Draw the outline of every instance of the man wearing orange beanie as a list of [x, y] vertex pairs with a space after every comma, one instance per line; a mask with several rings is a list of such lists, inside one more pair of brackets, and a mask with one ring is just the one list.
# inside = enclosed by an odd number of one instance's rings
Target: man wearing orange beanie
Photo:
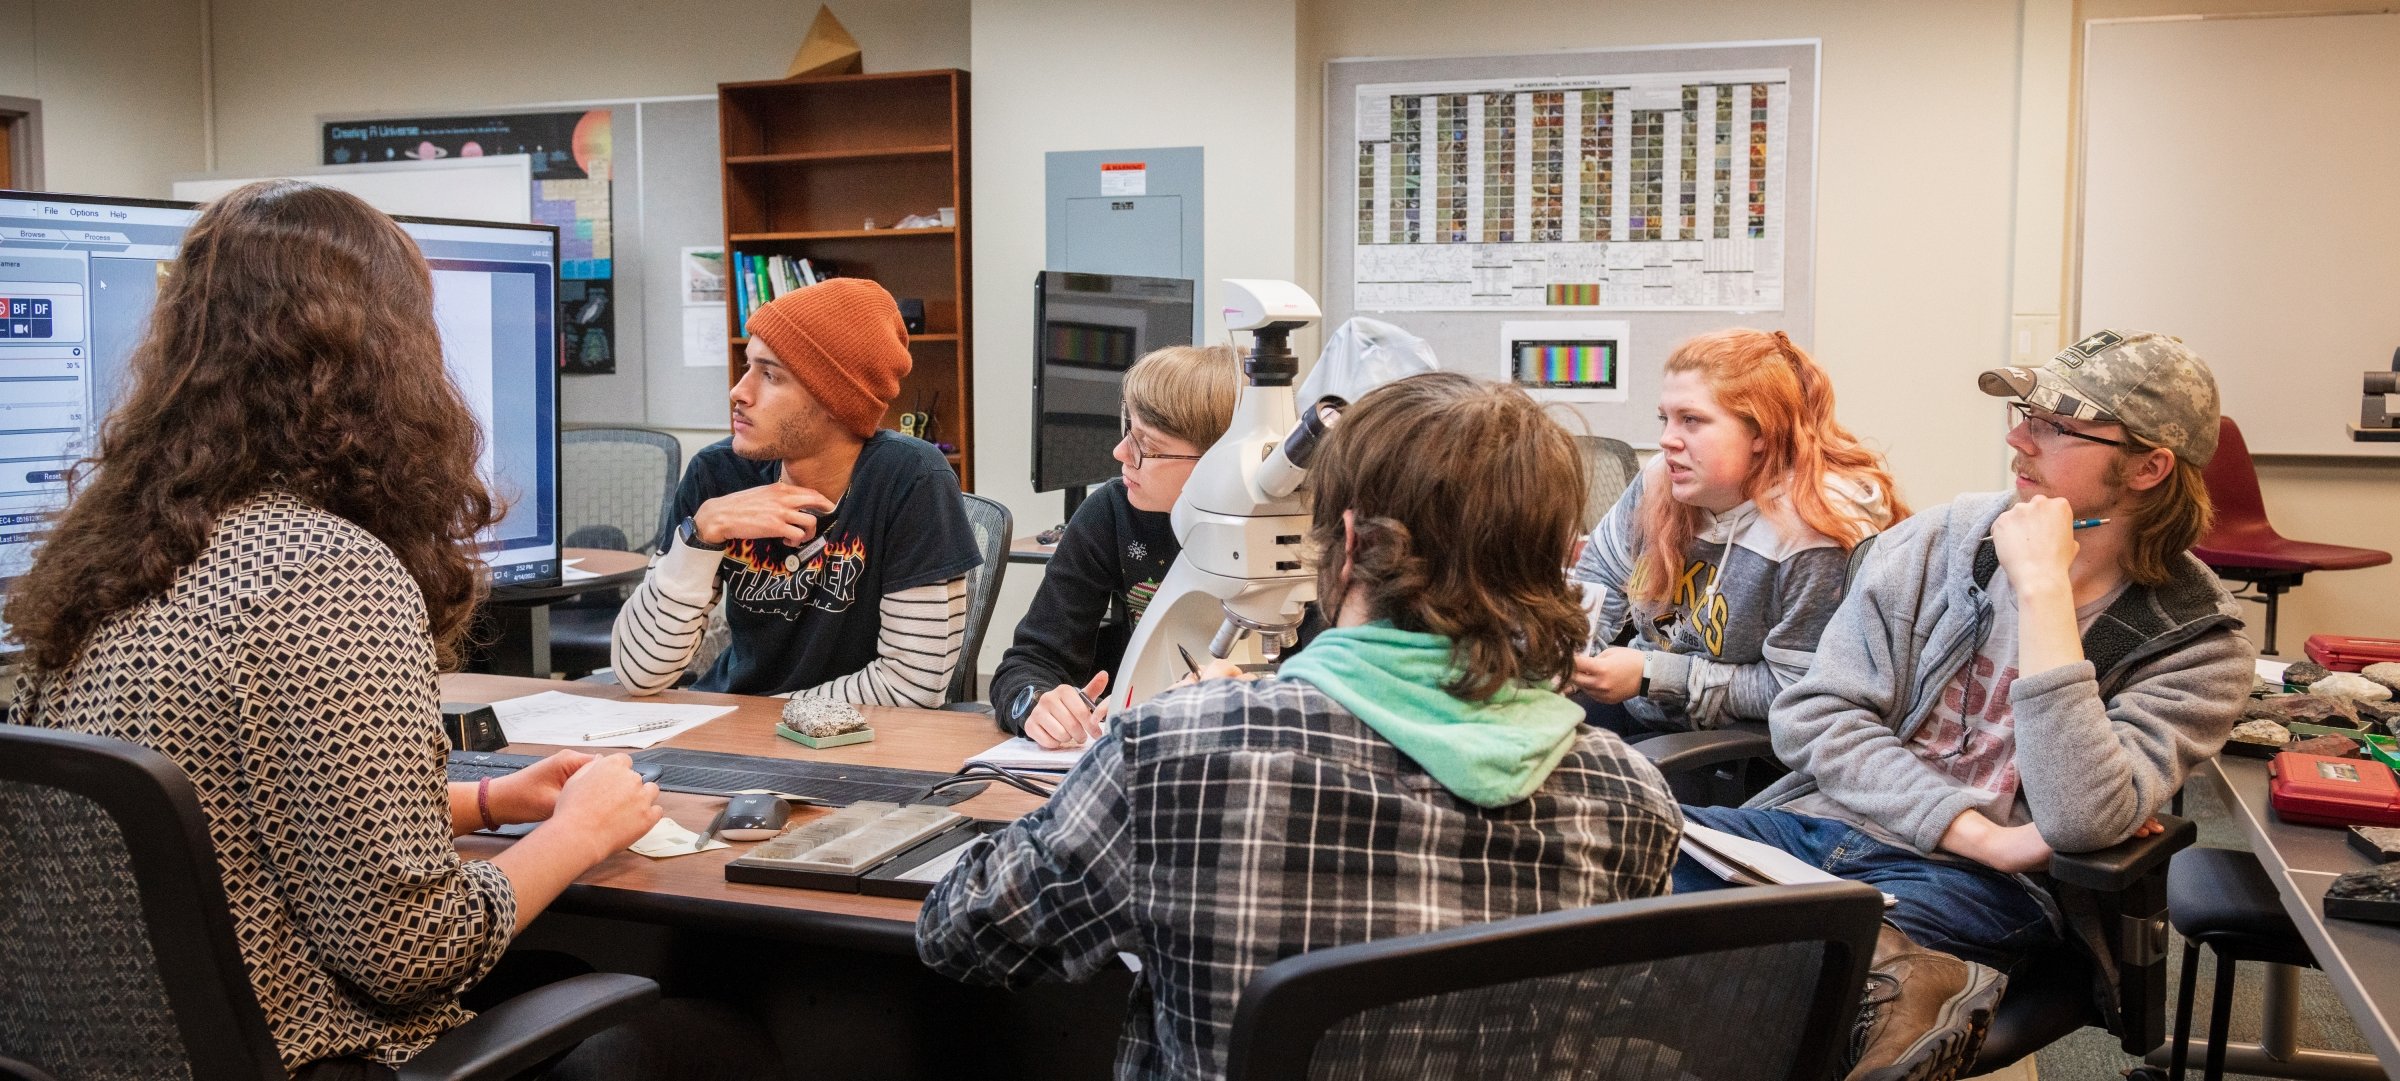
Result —
[[612, 634], [612, 658], [621, 683], [638, 696], [672, 687], [697, 653], [712, 610], [723, 599], [729, 643], [695, 685], [696, 689], [749, 694], [799, 694], [867, 704], [938, 707], [959, 658], [964, 626], [966, 573], [981, 562], [954, 474], [937, 447], [880, 427], [911, 366], [907, 335], [893, 298], [873, 281], [839, 278], [788, 293], [750, 315], [746, 372], [731, 392], [732, 436], [695, 454], [674, 500], [675, 535], [621, 611]]

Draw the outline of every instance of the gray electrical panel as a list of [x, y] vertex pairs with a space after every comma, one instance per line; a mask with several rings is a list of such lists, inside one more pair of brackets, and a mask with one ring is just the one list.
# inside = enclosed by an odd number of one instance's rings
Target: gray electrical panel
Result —
[[[1046, 154], [1046, 269], [1187, 279], [1195, 282], [1195, 297], [1203, 293], [1203, 149], [1198, 147], [1056, 152]], [[1204, 315], [1196, 304], [1192, 341], [1203, 341]]]

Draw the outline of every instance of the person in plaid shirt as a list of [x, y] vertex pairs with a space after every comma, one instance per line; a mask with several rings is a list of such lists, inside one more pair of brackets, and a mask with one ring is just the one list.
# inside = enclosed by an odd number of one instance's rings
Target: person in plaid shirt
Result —
[[[1661, 775], [1612, 734], [1580, 725], [1583, 709], [1555, 692], [1585, 634], [1585, 617], [1563, 575], [1585, 486], [1570, 437], [1518, 389], [1446, 372], [1395, 381], [1361, 398], [1321, 446], [1311, 505], [1319, 590], [1333, 626], [1267, 680], [1214, 679], [1173, 689], [1125, 714], [1088, 752], [1045, 807], [978, 844], [929, 895], [916, 930], [924, 963], [958, 979], [1009, 986], [1088, 978], [1127, 955], [1141, 967], [1116, 1062], [1120, 1078], [1221, 1078], [1239, 993], [1268, 964], [1310, 950], [1667, 892], [1681, 819]], [[1424, 446], [1445, 447], [1441, 468], [1428, 468]]]

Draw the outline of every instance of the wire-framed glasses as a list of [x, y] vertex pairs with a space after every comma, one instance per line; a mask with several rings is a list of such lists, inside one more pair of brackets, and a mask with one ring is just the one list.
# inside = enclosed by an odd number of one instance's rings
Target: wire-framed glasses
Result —
[[2124, 441], [2110, 439], [2080, 432], [2066, 426], [2052, 416], [2035, 412], [2035, 407], [2025, 401], [2011, 401], [2008, 406], [2017, 414], [2019, 424], [2029, 426], [2029, 430], [2036, 442], [2052, 447], [2061, 446], [2060, 439], [2074, 439], [2122, 449], [2130, 444]]
[[1141, 469], [1147, 460], [1199, 461], [1203, 455], [1161, 453], [1148, 450], [1141, 439], [1132, 431], [1129, 410], [1120, 408], [1120, 424], [1121, 440], [1131, 448], [1132, 466], [1136, 469]]

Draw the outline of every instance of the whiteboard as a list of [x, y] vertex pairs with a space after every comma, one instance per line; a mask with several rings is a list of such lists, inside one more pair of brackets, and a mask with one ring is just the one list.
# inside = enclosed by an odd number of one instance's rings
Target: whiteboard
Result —
[[2096, 21], [2087, 28], [2076, 319], [2070, 341], [2101, 328], [2157, 330], [2178, 335], [2211, 364], [2225, 413], [2239, 423], [2254, 455], [2400, 455], [2400, 443], [2354, 443], [2344, 427], [2357, 421], [2363, 371], [2388, 370], [2400, 333], [2400, 86], [2400, 14]]
[[350, 192], [384, 213], [507, 223], [528, 223], [531, 219], [531, 167], [525, 154], [342, 166], [312, 165], [301, 171], [252, 177], [180, 179], [173, 183], [173, 199], [204, 203], [254, 180], [288, 178], [316, 183]]

